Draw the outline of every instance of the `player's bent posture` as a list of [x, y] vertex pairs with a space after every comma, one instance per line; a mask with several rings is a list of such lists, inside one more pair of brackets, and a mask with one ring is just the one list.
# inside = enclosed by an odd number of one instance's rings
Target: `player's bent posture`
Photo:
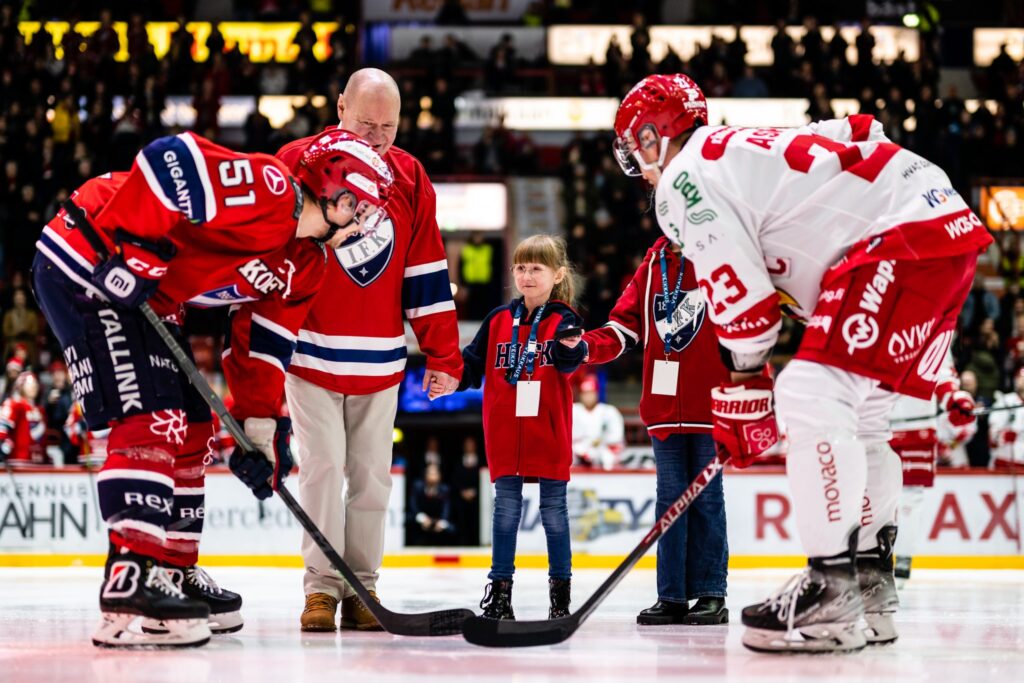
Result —
[[[656, 188], [655, 206], [660, 227], [695, 266], [732, 380], [712, 391], [713, 436], [742, 468], [778, 440], [774, 401], [791, 439], [787, 467], [798, 531], [809, 558], [808, 567], [762, 603], [743, 609], [744, 645], [763, 652], [857, 650], [869, 643], [895, 640], [892, 614], [897, 606], [892, 564], [895, 508], [902, 481], [900, 461], [889, 445], [888, 413], [898, 394], [931, 397], [963, 302], [971, 285], [978, 253], [993, 241], [939, 167], [887, 140], [871, 116], [859, 115], [788, 129], [708, 126], [705, 97], [697, 85], [685, 75], [650, 76], [626, 94], [615, 119], [617, 157], [627, 174], [642, 175]], [[757, 374], [770, 355], [780, 329], [780, 308], [808, 325], [800, 348], [773, 388], [770, 380]], [[951, 392], [944, 407], [969, 412], [973, 405], [965, 392]]]
[[[183, 305], [241, 305], [232, 323], [232, 342], [223, 366], [236, 400], [235, 413], [260, 453], [234, 452], [230, 467], [261, 499], [270, 496], [293, 465], [288, 449], [289, 422], [279, 416], [285, 372], [295, 346], [295, 336], [324, 275], [327, 248], [372, 224], [387, 197], [392, 175], [378, 154], [352, 134], [332, 130], [309, 144], [294, 178], [285, 165], [268, 155], [240, 155], [189, 133], [158, 139], [139, 152], [130, 172], [107, 174], [88, 181], [72, 196], [72, 202], [43, 229], [33, 267], [35, 294], [62, 346], [75, 393], [91, 429], [110, 427], [107, 462], [97, 478], [101, 512], [109, 528], [110, 549], [100, 596], [102, 619], [92, 641], [98, 646], [198, 646], [212, 634], [241, 629], [241, 596], [219, 588], [196, 564], [204, 513], [204, 468], [213, 434], [210, 412], [138, 307], [147, 300], [178, 336]], [[142, 631], [131, 623], [141, 615]]]

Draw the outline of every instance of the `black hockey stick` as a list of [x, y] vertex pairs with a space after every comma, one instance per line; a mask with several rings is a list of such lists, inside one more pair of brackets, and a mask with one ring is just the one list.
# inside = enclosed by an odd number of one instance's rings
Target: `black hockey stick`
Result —
[[[409, 636], [441, 636], [461, 633], [463, 622], [474, 614], [469, 609], [455, 609], [413, 614], [396, 613], [386, 608], [374, 599], [286, 487], [282, 485], [277, 490], [277, 494], [324, 554], [384, 629], [393, 634]], [[229, 413], [220, 398], [213, 390], [177, 341], [165, 327], [157, 315], [148, 304], [142, 303], [140, 310], [168, 347], [193, 385], [210, 407], [219, 417], [238, 445], [251, 452], [256, 449], [243, 430]]]
[[639, 544], [576, 612], [562, 618], [539, 621], [500, 620], [477, 617], [469, 618], [463, 626], [463, 637], [472, 644], [491, 647], [524, 647], [555, 644], [568, 639], [601, 603], [652, 546], [677, 520], [722, 469], [730, 454], [720, 448], [718, 453], [666, 512], [661, 516]]
[[[975, 417], [986, 416], [992, 413], [1011, 410], [1024, 409], [1024, 406], [1016, 406], [984, 407], [975, 408], [970, 414]], [[904, 423], [922, 420], [933, 419], [944, 415], [948, 411], [939, 411], [933, 414], [899, 418], [891, 420], [891, 424]]]
[[[376, 602], [286, 488], [282, 486], [278, 492], [285, 504], [371, 613], [387, 631], [399, 635], [425, 636], [452, 635], [460, 632], [462, 622], [474, 613], [468, 609], [459, 609], [417, 614], [403, 614], [392, 612]], [[255, 450], [251, 442], [189, 357], [148, 304], [143, 303], [139, 308], [175, 357], [180, 367], [205, 402], [220, 418], [239, 446], [250, 451]], [[100, 258], [110, 258], [106, 246], [81, 209], [68, 200], [62, 205]]]

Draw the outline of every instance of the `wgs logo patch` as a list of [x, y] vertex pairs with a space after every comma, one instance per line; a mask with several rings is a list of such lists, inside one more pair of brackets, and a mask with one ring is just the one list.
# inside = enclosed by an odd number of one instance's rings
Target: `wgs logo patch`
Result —
[[378, 278], [390, 263], [394, 250], [394, 226], [390, 218], [386, 218], [373, 230], [361, 235], [353, 235], [334, 251], [338, 263], [349, 276], [360, 286], [366, 287]]
[[681, 298], [678, 302], [671, 321], [667, 320], [665, 298], [663, 294], [656, 294], [653, 301], [654, 317], [658, 337], [664, 339], [667, 334], [671, 334], [670, 347], [672, 351], [678, 352], [682, 351], [693, 341], [700, 329], [705, 319], [706, 307], [704, 297], [697, 288], [680, 292]]

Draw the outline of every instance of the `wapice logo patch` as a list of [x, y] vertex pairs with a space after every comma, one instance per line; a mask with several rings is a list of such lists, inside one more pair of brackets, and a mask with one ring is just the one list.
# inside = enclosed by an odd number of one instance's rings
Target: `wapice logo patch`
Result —
[[653, 303], [656, 331], [659, 338], [664, 339], [667, 334], [671, 334], [670, 346], [672, 351], [679, 352], [683, 350], [693, 341], [700, 329], [705, 319], [706, 308], [704, 298], [698, 289], [681, 291], [679, 300], [671, 320], [667, 319], [665, 298], [663, 294], [656, 294]]
[[390, 263], [394, 250], [395, 231], [392, 220], [388, 216], [372, 230], [360, 235], [354, 235], [333, 251], [339, 264], [352, 280], [362, 287], [366, 287], [378, 278]]

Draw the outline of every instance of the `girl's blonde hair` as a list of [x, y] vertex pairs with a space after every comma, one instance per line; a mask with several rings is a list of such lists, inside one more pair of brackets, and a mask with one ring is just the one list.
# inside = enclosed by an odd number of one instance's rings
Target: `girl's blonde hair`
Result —
[[555, 284], [552, 293], [552, 298], [560, 300], [571, 306], [575, 305], [577, 286], [577, 276], [573, 264], [568, 260], [566, 242], [563, 238], [544, 234], [530, 236], [518, 244], [513, 255], [513, 264], [521, 264], [532, 263], [544, 265], [557, 272], [560, 268], [565, 270], [563, 279]]

